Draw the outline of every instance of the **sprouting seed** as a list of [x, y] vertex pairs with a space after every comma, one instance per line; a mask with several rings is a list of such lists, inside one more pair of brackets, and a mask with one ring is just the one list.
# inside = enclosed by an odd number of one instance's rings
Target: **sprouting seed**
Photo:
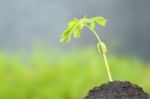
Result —
[[76, 38], [80, 38], [80, 35], [83, 28], [86, 27], [92, 31], [92, 32], [96, 37], [98, 41], [97, 46], [98, 51], [101, 55], [102, 54], [104, 61], [107, 73], [108, 73], [109, 81], [112, 81], [112, 79], [108, 63], [106, 55], [107, 51], [107, 48], [104, 42], [102, 42], [98, 34], [95, 30], [95, 27], [96, 25], [105, 26], [107, 22], [107, 18], [106, 20], [105, 18], [101, 16], [91, 18], [87, 18], [86, 16], [84, 17], [79, 19], [75, 18], [73, 18], [70, 22], [69, 20], [68, 25], [66, 29], [66, 31], [65, 29], [63, 33], [62, 33], [60, 41], [62, 42], [69, 43], [72, 37]]

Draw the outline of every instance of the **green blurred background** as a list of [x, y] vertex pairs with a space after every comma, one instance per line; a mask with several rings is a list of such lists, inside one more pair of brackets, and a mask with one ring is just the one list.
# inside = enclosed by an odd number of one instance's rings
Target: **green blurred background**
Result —
[[[0, 98], [3, 99], [82, 99], [88, 92], [92, 88], [100, 85], [109, 81], [107, 75], [102, 58], [95, 49], [89, 48], [85, 49], [74, 49], [66, 52], [59, 50], [48, 50], [44, 49], [38, 50], [34, 50], [28, 57], [25, 61], [24, 57], [26, 53], [21, 51], [17, 51], [17, 52], [11, 55], [4, 52], [0, 52]], [[108, 58], [112, 74], [114, 80], [121, 80], [125, 81], [127, 80], [137, 84], [145, 89], [144, 90], [150, 93], [150, 81], [149, 77], [150, 73], [150, 67], [146, 64], [142, 63], [138, 58], [126, 56], [122, 57], [110, 54], [109, 53]]]
[[75, 17], [80, 18], [87, 14], [87, 17], [102, 16], [108, 19], [108, 23], [105, 28], [101, 27], [96, 27], [96, 31], [101, 34], [101, 38], [106, 44], [108, 48], [108, 52], [107, 55], [113, 79], [114, 80], [130, 81], [142, 87], [146, 92], [150, 93], [150, 48], [149, 44], [150, 40], [150, 27], [150, 9], [150, 0], [106, 0], [0, 0], [0, 99], [81, 99], [86, 96], [89, 90], [104, 83], [108, 82], [107, 73], [104, 66], [103, 58], [98, 53], [96, 46], [97, 41], [93, 35], [89, 30], [83, 29], [80, 39], [76, 40], [75, 39], [71, 40], [70, 44], [63, 44], [59, 42], [60, 36], [61, 34], [67, 26], [68, 21]]

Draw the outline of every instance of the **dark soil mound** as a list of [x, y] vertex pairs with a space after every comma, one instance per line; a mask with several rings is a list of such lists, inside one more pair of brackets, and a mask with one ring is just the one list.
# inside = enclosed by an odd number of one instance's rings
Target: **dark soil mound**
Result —
[[88, 94], [84, 99], [150, 99], [148, 94], [143, 91], [142, 88], [127, 81], [113, 81], [115, 82], [110, 82], [106, 84], [104, 84], [99, 87], [93, 88], [95, 89], [90, 90]]

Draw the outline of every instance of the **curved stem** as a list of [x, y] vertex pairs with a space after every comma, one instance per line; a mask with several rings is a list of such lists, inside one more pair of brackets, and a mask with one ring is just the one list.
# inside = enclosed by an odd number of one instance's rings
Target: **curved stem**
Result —
[[[106, 55], [107, 54], [102, 54], [104, 60], [105, 66], [109, 79], [110, 82], [112, 82], [112, 78], [111, 73], [109, 68], [108, 61]], [[102, 42], [99, 36], [98, 37], [98, 33], [93, 29], [92, 29], [87, 25], [85, 26], [88, 28], [93, 32], [97, 39], [100, 44]], [[100, 55], [100, 52], [99, 53]]]
[[100, 37], [99, 37], [97, 32], [93, 29], [91, 29], [87, 24], [86, 27], [90, 29], [94, 34], [99, 42], [101, 42], [101, 41]]

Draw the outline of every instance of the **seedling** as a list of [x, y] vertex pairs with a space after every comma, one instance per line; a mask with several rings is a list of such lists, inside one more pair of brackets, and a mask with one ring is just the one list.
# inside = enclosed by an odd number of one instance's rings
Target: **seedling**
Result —
[[113, 82], [112, 81], [112, 79], [108, 63], [106, 55], [107, 51], [107, 48], [104, 42], [103, 43], [99, 36], [97, 32], [95, 31], [95, 27], [96, 25], [105, 26], [107, 22], [107, 21], [108, 20], [103, 17], [100, 16], [91, 18], [84, 17], [79, 19], [75, 18], [69, 22], [68, 21], [68, 26], [66, 30], [62, 33], [60, 41], [62, 42], [69, 43], [73, 35], [74, 38], [80, 38], [80, 35], [83, 28], [86, 27], [92, 31], [92, 32], [96, 37], [98, 41], [97, 46], [98, 51], [101, 55], [102, 54], [104, 61], [107, 73], [108, 73], [109, 81]]

